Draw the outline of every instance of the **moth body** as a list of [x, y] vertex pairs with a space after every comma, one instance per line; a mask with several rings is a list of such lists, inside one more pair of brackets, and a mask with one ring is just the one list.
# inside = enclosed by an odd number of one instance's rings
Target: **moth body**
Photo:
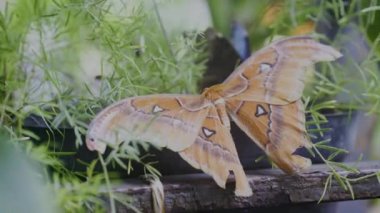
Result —
[[236, 180], [235, 195], [240, 196], [252, 196], [252, 191], [239, 159], [230, 131], [230, 118], [258, 145], [279, 168], [288, 173], [296, 173], [305, 169], [312, 163], [309, 159], [293, 154], [298, 147], [311, 146], [305, 127], [304, 107], [301, 98], [304, 87], [305, 71], [308, 66], [320, 61], [332, 61], [342, 56], [339, 52], [329, 46], [321, 44], [308, 37], [303, 37], [292, 37], [275, 42], [255, 53], [236, 69], [222, 84], [218, 84], [205, 89], [201, 95], [171, 95], [167, 94], [133, 97], [118, 102], [106, 108], [98, 114], [90, 124], [86, 140], [87, 147], [91, 150], [95, 150], [103, 153], [106, 148], [106, 144], [115, 145], [134, 139], [151, 142], [154, 146], [165, 147], [179, 153], [182, 158], [195, 168], [200, 169], [211, 176], [220, 187], [224, 188], [228, 177], [232, 171]]

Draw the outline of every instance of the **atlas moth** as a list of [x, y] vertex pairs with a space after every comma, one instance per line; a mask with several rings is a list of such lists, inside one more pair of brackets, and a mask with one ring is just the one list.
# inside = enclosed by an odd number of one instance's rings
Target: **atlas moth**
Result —
[[252, 196], [252, 191], [242, 166], [239, 160], [237, 151], [230, 133], [230, 119], [236, 123], [269, 157], [280, 169], [287, 173], [298, 173], [311, 165], [310, 159], [294, 154], [295, 150], [300, 147], [311, 147], [306, 131], [304, 107], [301, 98], [304, 89], [305, 71], [308, 66], [321, 61], [332, 61], [342, 56], [340, 52], [329, 46], [317, 42], [309, 37], [292, 37], [277, 41], [258, 51], [237, 67], [231, 75], [222, 83], [207, 88], [199, 95], [185, 95], [163, 94], [133, 97], [119, 101], [107, 107], [98, 114], [90, 124], [86, 139], [87, 148], [104, 154], [107, 144], [115, 145], [133, 140], [147, 141], [156, 146], [165, 147], [179, 154], [186, 161], [192, 166], [212, 176], [215, 181], [223, 189], [231, 170], [236, 180], [235, 195], [240, 196]]

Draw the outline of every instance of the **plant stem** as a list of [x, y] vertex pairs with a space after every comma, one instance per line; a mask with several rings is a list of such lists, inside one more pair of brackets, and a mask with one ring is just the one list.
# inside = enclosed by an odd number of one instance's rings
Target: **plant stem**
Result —
[[166, 42], [170, 53], [173, 59], [176, 66], [176, 70], [178, 68], [177, 65], [178, 64], [175, 56], [170, 44], [168, 35], [163, 24], [163, 22], [161, 18], [160, 14], [158, 10], [158, 6], [156, 0], [152, 0], [154, 8], [159, 24], [160, 27]]
[[114, 196], [112, 192], [112, 188], [110, 182], [108, 172], [106, 166], [106, 165], [102, 156], [99, 152], [98, 155], [98, 156], [100, 160], [105, 177], [107, 189], [109, 195], [111, 210], [112, 213], [116, 213], [115, 203]]

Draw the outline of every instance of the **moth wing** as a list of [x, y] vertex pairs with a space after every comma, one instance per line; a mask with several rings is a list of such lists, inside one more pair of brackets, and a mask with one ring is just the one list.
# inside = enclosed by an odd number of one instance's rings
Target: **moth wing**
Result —
[[207, 115], [210, 103], [200, 96], [190, 95], [150, 95], [124, 99], [109, 106], [100, 112], [90, 124], [86, 139], [87, 147], [91, 150], [96, 150], [102, 153], [106, 150], [106, 144], [117, 145], [121, 142], [135, 140], [151, 142], [154, 146], [166, 147], [174, 151], [180, 151], [190, 146], [195, 140], [198, 134], [202, 124]]
[[309, 147], [311, 144], [307, 136], [305, 128], [305, 122], [304, 107], [301, 100], [292, 103], [287, 105], [272, 105], [264, 103], [245, 101], [240, 101], [236, 100], [227, 102], [227, 109], [234, 122], [261, 148], [265, 151], [265, 152], [276, 165], [284, 171], [288, 173], [293, 173], [305, 169], [311, 165], [310, 159], [294, 154], [295, 150], [302, 146]]
[[342, 56], [341, 53], [329, 46], [316, 42], [311, 37], [292, 37], [275, 42], [255, 53], [236, 69], [223, 83], [222, 96], [229, 99], [263, 102], [271, 104], [283, 105], [298, 100], [302, 95], [304, 87], [305, 75], [305, 71], [307, 67], [317, 62], [324, 61], [332, 61]]
[[211, 175], [216, 182], [220, 187], [224, 188], [228, 177], [231, 171], [233, 171], [236, 182], [235, 194], [238, 196], [252, 196], [252, 191], [240, 161], [231, 135], [228, 128], [221, 123], [217, 114], [216, 108], [212, 107], [203, 123], [198, 136], [193, 144], [179, 153], [181, 157], [194, 167], [202, 170], [207, 174]]

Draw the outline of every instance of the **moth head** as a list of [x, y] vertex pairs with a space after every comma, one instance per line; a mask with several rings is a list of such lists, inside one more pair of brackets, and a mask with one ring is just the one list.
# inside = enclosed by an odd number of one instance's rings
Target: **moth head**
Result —
[[103, 154], [105, 152], [106, 148], [106, 143], [102, 142], [100, 136], [99, 138], [97, 133], [96, 135], [96, 128], [91, 128], [91, 124], [90, 127], [87, 133], [86, 138], [86, 145], [89, 150], [93, 151], [97, 151]]
[[[115, 122], [115, 119], [109, 119], [103, 116], [104, 114], [108, 116], [107, 111], [101, 113], [90, 123], [86, 137], [86, 145], [89, 150], [93, 151], [97, 151], [103, 154], [105, 152], [107, 145], [114, 147], [122, 142], [120, 139], [124, 139], [128, 138], [128, 133], [121, 127], [119, 127], [118, 122]], [[112, 118], [120, 118], [123, 116], [116, 116]]]
[[86, 145], [89, 150], [93, 151], [97, 151], [103, 154], [106, 150], [107, 144], [112, 144], [116, 140], [115, 135], [113, 130], [112, 119], [106, 119], [103, 115], [108, 113], [106, 112], [102, 112], [97, 115], [97, 116], [90, 124], [87, 132], [86, 139]]

